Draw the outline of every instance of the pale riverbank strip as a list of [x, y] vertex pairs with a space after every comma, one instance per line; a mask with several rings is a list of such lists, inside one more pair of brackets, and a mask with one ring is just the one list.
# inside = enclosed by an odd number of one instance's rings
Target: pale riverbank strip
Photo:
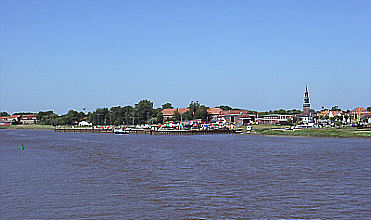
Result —
[[370, 138], [371, 136], [371, 129], [369, 128], [358, 129], [354, 128], [345, 128], [347, 129], [341, 128], [312, 128], [308, 129], [286, 130], [267, 129], [265, 130], [255, 130], [254, 133], [257, 134], [263, 135], [286, 136], [293, 136], [314, 137], [328, 137], [351, 138]]
[[[315, 137], [329, 137], [352, 138], [371, 138], [371, 128], [364, 128], [360, 129], [354, 128], [313, 128], [309, 129], [287, 130], [283, 130], [288, 128], [288, 126], [277, 126], [257, 125], [253, 125], [253, 130], [249, 133], [243, 132], [246, 134], [268, 135], [277, 136], [292, 136]], [[33, 124], [31, 125], [22, 125], [4, 126], [0, 127], [2, 129], [19, 129], [42, 130], [56, 130], [56, 127], [49, 125], [41, 125]], [[89, 132], [86, 127], [75, 127], [76, 131], [68, 131], [73, 128], [67, 126], [65, 127], [58, 127], [58, 129], [66, 129], [65, 132], [82, 132], [83, 129], [86, 133], [108, 133], [106, 132]], [[150, 132], [133, 131], [131, 134], [150, 134]], [[155, 133], [158, 134], [164, 134], [162, 135], [174, 134], [169, 132], [164, 132], [162, 133]], [[182, 135], [189, 134], [191, 133], [178, 132], [177, 135]], [[228, 132], [216, 132], [215, 133], [225, 134]], [[201, 132], [197, 134], [207, 134], [202, 132]], [[192, 134], [196, 134], [194, 131]], [[282, 128], [282, 130], [278, 129]]]

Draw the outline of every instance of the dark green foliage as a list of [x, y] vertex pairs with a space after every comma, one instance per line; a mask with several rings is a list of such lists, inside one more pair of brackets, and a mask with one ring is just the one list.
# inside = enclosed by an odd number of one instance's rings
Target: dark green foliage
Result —
[[198, 101], [191, 101], [191, 102], [188, 108], [189, 110], [192, 114], [193, 117], [197, 111], [200, 107], [200, 105]]
[[181, 114], [177, 111], [175, 111], [173, 115], [173, 120], [177, 121], [181, 121], [182, 119]]
[[153, 106], [153, 102], [152, 102], [148, 100], [143, 100], [136, 104], [135, 105], [135, 123], [138, 124], [146, 124], [150, 118], [151, 119], [154, 115], [155, 117], [155, 112]]
[[218, 106], [215, 108], [220, 108], [225, 111], [230, 110], [232, 110], [232, 107], [225, 105], [220, 105], [222, 106]]
[[186, 111], [186, 112], [182, 114], [182, 119], [185, 120], [192, 120], [193, 118], [192, 112], [189, 110], [190, 111]]
[[154, 119], [150, 122], [152, 122], [151, 124], [157, 123], [155, 124], [162, 123], [163, 123], [163, 115], [162, 110], [163, 109], [159, 108], [155, 110], [156, 113], [155, 118], [152, 118]]
[[0, 112], [0, 117], [3, 117], [8, 116], [10, 115], [6, 112]]
[[341, 109], [336, 105], [337, 106], [333, 106], [331, 109], [331, 111], [341, 111]]
[[18, 113], [13, 113], [13, 115], [32, 115], [36, 113], [28, 112], [16, 112]]
[[87, 116], [87, 121], [91, 122], [94, 125], [116, 125], [116, 126], [124, 124], [129, 125], [133, 124], [134, 113], [134, 109], [132, 106], [128, 106], [122, 107], [118, 106], [116, 107], [112, 107], [112, 108], [108, 110], [107, 108], [99, 108], [95, 111], [93, 112], [89, 112]]
[[187, 112], [183, 113], [182, 118], [183, 120], [187, 120], [200, 119], [207, 120], [209, 115], [207, 111], [208, 108], [205, 106], [198, 103], [200, 102], [196, 101], [192, 101], [189, 106], [188, 109], [189, 109]]
[[291, 115], [300, 114], [301, 112], [301, 111], [296, 109], [288, 110], [287, 111], [283, 109], [278, 109], [280, 110], [273, 110], [272, 112], [272, 110], [265, 112], [259, 112], [260, 117], [261, 116], [266, 115], [276, 114], [287, 115]]
[[207, 110], [208, 108], [203, 105], [201, 105], [197, 110], [194, 115], [194, 119], [199, 119], [206, 120], [208, 119], [208, 115], [209, 115]]
[[87, 115], [87, 120], [95, 125], [124, 125], [122, 124], [129, 125], [137, 124], [156, 123], [162, 123], [163, 117], [161, 110], [161, 108], [157, 109], [153, 109], [153, 103], [148, 100], [143, 100], [136, 104], [135, 103], [135, 107], [129, 106], [119, 107], [121, 106], [113, 107], [109, 110], [106, 108], [99, 108], [95, 111]]
[[37, 123], [44, 125], [53, 125], [55, 121], [55, 118], [58, 116], [52, 111], [44, 111], [46, 112], [41, 111], [40, 112], [36, 114], [37, 118], [39, 122]]
[[88, 114], [88, 121], [89, 121], [94, 125], [106, 125], [110, 124], [110, 117], [108, 113], [109, 113], [108, 108], [98, 108], [97, 110], [90, 114]]
[[166, 103], [162, 105], [162, 109], [173, 109], [172, 104], [170, 103]]
[[74, 110], [69, 110], [67, 114], [65, 115], [59, 116], [51, 111], [42, 112], [37, 113], [37, 117], [39, 121], [38, 123], [44, 125], [54, 125], [52, 126], [61, 125], [75, 125], [79, 123], [81, 121], [85, 119], [86, 115], [82, 112], [78, 112]]

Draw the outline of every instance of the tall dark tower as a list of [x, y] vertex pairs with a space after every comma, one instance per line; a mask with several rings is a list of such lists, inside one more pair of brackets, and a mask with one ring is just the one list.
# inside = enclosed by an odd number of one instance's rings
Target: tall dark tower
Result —
[[305, 98], [304, 96], [303, 110], [303, 114], [305, 115], [309, 115], [310, 113], [310, 106], [309, 95], [308, 90], [306, 85]]

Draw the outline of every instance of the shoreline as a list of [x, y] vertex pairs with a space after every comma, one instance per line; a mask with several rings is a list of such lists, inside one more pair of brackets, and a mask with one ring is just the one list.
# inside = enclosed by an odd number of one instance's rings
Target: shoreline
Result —
[[[250, 132], [246, 132], [240, 134], [245, 135], [255, 135], [273, 137], [305, 137], [316, 138], [320, 137], [340, 138], [371, 138], [371, 128], [361, 129], [354, 129], [350, 128], [346, 129], [342, 128], [329, 128], [325, 129], [305, 129], [284, 131], [278, 130], [272, 130], [268, 129], [264, 130], [253, 130]], [[56, 127], [49, 125], [38, 125], [32, 124], [34, 125], [15, 125], [3, 127], [0, 127], [0, 130], [41, 130], [45, 131], [47, 130], [54, 131]]]
[[283, 131], [271, 130], [255, 131], [253, 135], [273, 136], [290, 137], [322, 137], [343, 138], [371, 138], [371, 130], [369, 129], [365, 130], [349, 129], [345, 129], [331, 128], [329, 129], [307, 129], [295, 130]]
[[34, 124], [30, 125], [20, 125], [2, 126], [1, 125], [0, 130], [54, 130], [55, 128], [54, 126], [48, 125], [37, 125]]
[[319, 136], [309, 135], [288, 135], [274, 134], [270, 134], [252, 133], [241, 133], [241, 135], [252, 136], [257, 136], [274, 137], [278, 137], [295, 138], [335, 138], [346, 139], [350, 138], [363, 139], [371, 138], [371, 135], [370, 137], [366, 136], [349, 136], [345, 137], [339, 136], [333, 136], [327, 135], [329, 136], [323, 135], [324, 136], [317, 135]]

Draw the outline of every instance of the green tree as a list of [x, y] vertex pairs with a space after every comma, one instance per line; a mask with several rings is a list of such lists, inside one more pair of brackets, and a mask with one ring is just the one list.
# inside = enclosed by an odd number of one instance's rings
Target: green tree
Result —
[[292, 110], [288, 110], [287, 113], [290, 114], [300, 114], [303, 112], [301, 110], [293, 109]]
[[216, 108], [220, 108], [225, 111], [230, 110], [232, 110], [232, 107], [225, 105], [219, 105], [221, 106], [217, 106]]
[[40, 112], [36, 114], [38, 121], [39, 124], [48, 125], [54, 125], [55, 123], [55, 119], [57, 116], [54, 112], [50, 110], [51, 111], [44, 111], [46, 112], [40, 111]]
[[88, 120], [94, 125], [105, 125], [109, 124], [109, 110], [106, 108], [99, 108], [91, 114], [88, 115]]
[[182, 119], [185, 120], [192, 120], [193, 118], [193, 116], [191, 110], [189, 110], [185, 112], [182, 114]]
[[123, 117], [123, 123], [127, 125], [131, 125], [134, 124], [134, 120], [135, 114], [134, 108], [131, 106], [126, 106], [122, 108], [121, 109], [120, 115]]
[[0, 112], [0, 117], [5, 117], [10, 115], [6, 112]]
[[17, 113], [13, 113], [13, 115], [32, 115], [36, 113], [28, 112], [15, 112]]
[[163, 123], [163, 117], [162, 108], [159, 108], [155, 110], [155, 118], [153, 118], [152, 123]]
[[162, 105], [162, 109], [173, 109], [173, 108], [172, 104], [168, 102], [169, 103], [166, 103]]
[[67, 114], [63, 116], [63, 119], [66, 125], [67, 124], [72, 125], [78, 122], [79, 122], [79, 113], [77, 111], [73, 110], [69, 110]]
[[203, 105], [201, 105], [197, 110], [194, 115], [193, 119], [198, 119], [207, 120], [209, 115], [207, 110], [208, 108]]
[[192, 119], [193, 119], [195, 114], [198, 110], [200, 107], [200, 105], [198, 101], [191, 101], [191, 102], [188, 108], [189, 110], [192, 114]]
[[288, 114], [286, 110], [282, 109], [278, 109], [280, 110], [276, 110], [272, 111], [272, 114], [279, 114], [283, 115]]
[[371, 106], [368, 106], [367, 109], [368, 112], [371, 112]]
[[109, 124], [120, 125], [123, 123], [123, 117], [121, 115], [121, 107], [119, 106], [115, 107], [112, 107], [109, 111], [108, 116], [109, 120]]
[[336, 105], [332, 107], [331, 110], [332, 111], [341, 111], [341, 108], [340, 110], [339, 106]]
[[174, 111], [173, 117], [172, 118], [176, 121], [181, 121], [182, 117], [181, 119], [181, 113], [180, 115], [179, 111]]
[[155, 112], [153, 108], [153, 102], [152, 102], [148, 100], [143, 100], [136, 104], [135, 105], [135, 123], [138, 124], [144, 124], [149, 122], [148, 120], [152, 118], [154, 116]]

